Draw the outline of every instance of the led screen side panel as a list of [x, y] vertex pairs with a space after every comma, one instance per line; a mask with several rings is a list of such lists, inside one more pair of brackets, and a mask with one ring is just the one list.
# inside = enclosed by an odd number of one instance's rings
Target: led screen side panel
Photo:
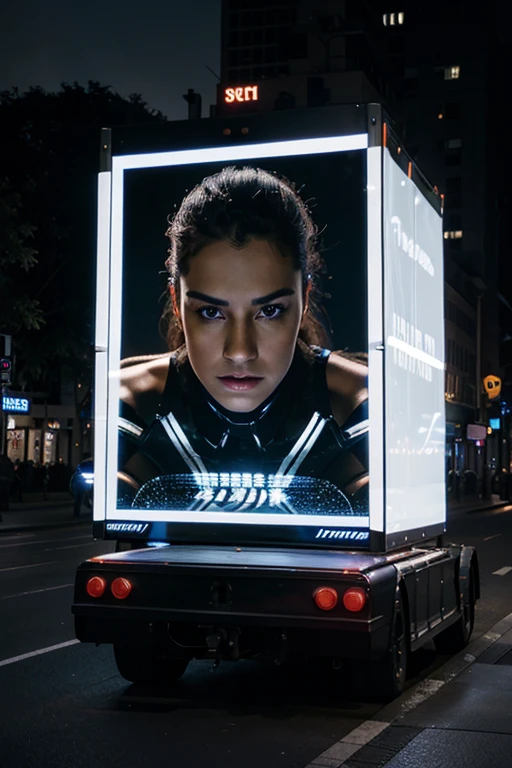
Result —
[[384, 224], [385, 432], [386, 540], [388, 548], [432, 537], [444, 531], [446, 516], [444, 454], [445, 433], [443, 273], [442, 219], [408, 176], [396, 164], [389, 151], [384, 151]]
[[368, 352], [369, 374], [369, 422], [371, 426], [369, 437], [369, 474], [371, 479], [369, 496], [370, 500], [370, 530], [379, 535], [384, 531], [384, 426], [383, 422], [384, 364], [383, 294], [382, 241], [382, 148], [379, 146], [369, 147], [367, 154], [367, 219], [368, 243], [367, 247], [368, 267]]
[[98, 176], [98, 211], [97, 256], [96, 308], [95, 329], [95, 364], [94, 405], [94, 472], [93, 521], [103, 521], [106, 516], [106, 474], [107, 414], [108, 364], [108, 340], [109, 328], [108, 317], [110, 272], [109, 270], [110, 240], [111, 190], [111, 172], [103, 171]]
[[[367, 372], [368, 334], [366, 223], [366, 134], [121, 157], [113, 157], [108, 411], [107, 536], [129, 535], [160, 540], [312, 544], [364, 548], [369, 542]], [[296, 340], [306, 306], [313, 306], [312, 279], [301, 267], [299, 246], [295, 263], [263, 236], [247, 262], [248, 243], [238, 231], [240, 210], [222, 248], [197, 248], [173, 284], [177, 306], [170, 308], [186, 337], [163, 339], [157, 331], [169, 288], [164, 267], [169, 244], [165, 237], [168, 216], [180, 209], [189, 190], [229, 168], [238, 173], [248, 166], [250, 173], [288, 179], [307, 205], [315, 227], [322, 232], [322, 255], [326, 269], [318, 273], [321, 301], [313, 311], [318, 333], [331, 342], [313, 345], [315, 334]], [[264, 213], [268, 191], [257, 188], [249, 200], [271, 228], [274, 214]], [[226, 268], [226, 242], [236, 242], [227, 255], [235, 260]], [[216, 201], [215, 181], [210, 182], [208, 196]], [[206, 208], [200, 228], [214, 215]]]

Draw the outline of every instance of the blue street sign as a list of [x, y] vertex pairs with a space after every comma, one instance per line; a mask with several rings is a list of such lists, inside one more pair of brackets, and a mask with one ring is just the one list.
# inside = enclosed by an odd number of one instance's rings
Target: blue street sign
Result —
[[30, 413], [31, 401], [30, 399], [22, 397], [10, 395], [2, 395], [2, 411], [9, 413], [21, 413], [26, 414]]

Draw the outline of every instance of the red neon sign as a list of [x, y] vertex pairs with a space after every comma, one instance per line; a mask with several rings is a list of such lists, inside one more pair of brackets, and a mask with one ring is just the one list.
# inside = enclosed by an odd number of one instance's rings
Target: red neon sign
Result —
[[227, 103], [232, 103], [237, 102], [241, 103], [251, 101], [258, 101], [258, 85], [252, 85], [248, 86], [229, 87], [224, 89], [224, 101]]

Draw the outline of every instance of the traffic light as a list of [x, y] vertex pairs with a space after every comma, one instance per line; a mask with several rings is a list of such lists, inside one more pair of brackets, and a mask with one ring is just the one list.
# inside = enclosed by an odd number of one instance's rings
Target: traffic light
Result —
[[3, 384], [10, 384], [12, 376], [12, 362], [11, 358], [5, 357], [0, 359], [0, 382]]

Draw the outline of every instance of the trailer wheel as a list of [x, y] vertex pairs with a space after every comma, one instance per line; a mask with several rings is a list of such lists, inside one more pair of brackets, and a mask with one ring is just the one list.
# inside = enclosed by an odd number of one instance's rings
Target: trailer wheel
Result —
[[116, 664], [120, 675], [128, 681], [134, 683], [148, 683], [164, 687], [174, 684], [184, 673], [190, 660], [186, 658], [169, 657], [164, 648], [142, 645], [117, 645], [113, 647]]
[[473, 631], [475, 615], [475, 581], [473, 568], [470, 568], [469, 583], [467, 595], [463, 600], [461, 614], [458, 621], [447, 628], [434, 637], [434, 642], [437, 652], [443, 654], [453, 654], [458, 652], [467, 646]]
[[409, 624], [403, 596], [401, 590], [397, 588], [392, 621], [390, 639], [390, 647], [383, 658], [376, 661], [358, 663], [352, 669], [352, 677], [357, 697], [367, 701], [384, 702], [393, 700], [404, 691], [406, 681], [409, 652]]

